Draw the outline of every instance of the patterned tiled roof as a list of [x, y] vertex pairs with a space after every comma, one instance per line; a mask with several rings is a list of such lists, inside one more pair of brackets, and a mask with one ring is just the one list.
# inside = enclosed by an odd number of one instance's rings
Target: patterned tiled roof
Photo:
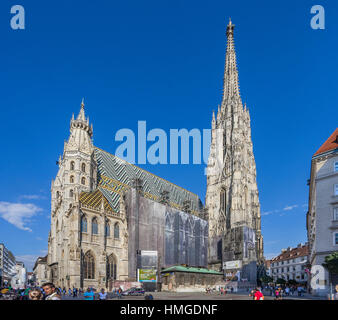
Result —
[[331, 135], [325, 142], [318, 150], [314, 155], [315, 156], [325, 152], [333, 150], [338, 149], [338, 128], [336, 128], [334, 132]]
[[94, 192], [83, 192], [81, 193], [79, 198], [80, 202], [86, 206], [90, 207], [94, 209], [100, 209], [100, 208], [102, 204], [102, 198], [104, 202], [104, 208], [109, 211], [113, 211], [113, 210], [105, 196], [103, 196], [102, 192], [98, 189]]
[[134, 179], [141, 179], [144, 196], [158, 202], [160, 200], [162, 191], [168, 191], [169, 203], [172, 206], [182, 210], [185, 201], [189, 201], [190, 205], [190, 209], [192, 213], [197, 215], [199, 211], [202, 207], [202, 203], [197, 195], [189, 191], [163, 179], [147, 171], [125, 161], [105, 151], [95, 147], [95, 153], [98, 166], [98, 185], [99, 189], [108, 201], [115, 212], [119, 212], [119, 200], [122, 193], [133, 186]]

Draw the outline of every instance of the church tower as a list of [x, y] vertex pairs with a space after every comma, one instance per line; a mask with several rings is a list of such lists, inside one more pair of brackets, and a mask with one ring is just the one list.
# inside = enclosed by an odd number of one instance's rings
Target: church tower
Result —
[[[260, 264], [263, 258], [263, 245], [261, 231], [260, 205], [256, 180], [256, 168], [251, 137], [250, 117], [248, 108], [242, 102], [240, 95], [236, 55], [234, 44], [234, 24], [230, 21], [227, 27], [227, 45], [224, 76], [224, 88], [221, 106], [218, 107], [217, 116], [213, 111], [212, 118], [212, 131], [211, 146], [207, 169], [207, 182], [206, 203], [209, 219], [209, 250], [208, 259], [210, 267], [220, 270], [228, 261], [230, 266], [232, 261], [240, 261], [240, 265], [247, 271], [245, 275], [255, 282], [255, 277], [251, 267], [249, 272], [245, 267], [247, 265]], [[252, 275], [247, 276], [248, 272]]]
[[[72, 228], [67, 220], [74, 206], [79, 201], [79, 196], [82, 191], [88, 192], [96, 189], [97, 179], [97, 165], [95, 159], [94, 147], [92, 142], [93, 128], [89, 123], [89, 118], [85, 117], [84, 103], [82, 99], [80, 111], [76, 119], [72, 116], [70, 124], [70, 135], [68, 141], [64, 141], [64, 150], [57, 163], [59, 168], [56, 178], [52, 181], [51, 188], [51, 227], [49, 236], [48, 255], [48, 265], [57, 261], [63, 261], [66, 255], [69, 250], [67, 241]], [[58, 266], [59, 273], [66, 267]], [[78, 223], [76, 219], [74, 223]]]

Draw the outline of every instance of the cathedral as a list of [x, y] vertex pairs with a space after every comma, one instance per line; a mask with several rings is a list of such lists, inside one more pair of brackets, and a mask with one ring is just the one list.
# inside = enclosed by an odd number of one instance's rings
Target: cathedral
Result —
[[93, 145], [93, 127], [86, 116], [83, 100], [78, 116], [71, 119], [69, 139], [64, 143], [64, 150], [57, 163], [59, 167], [57, 174], [51, 185], [51, 227], [49, 233], [47, 263], [49, 280], [58, 286], [84, 288], [90, 287], [111, 289], [118, 282], [140, 281], [141, 270], [155, 270], [158, 278], [160, 270], [177, 265], [228, 271], [242, 270], [242, 277], [251, 282], [256, 282], [256, 266], [263, 260], [263, 242], [261, 233], [260, 208], [256, 179], [256, 170], [251, 135], [249, 110], [242, 103], [240, 96], [233, 35], [235, 26], [230, 22], [226, 30], [228, 39], [225, 66], [223, 99], [216, 116], [212, 114], [212, 135], [210, 153], [207, 168], [207, 187], [205, 208], [197, 195], [117, 157]]

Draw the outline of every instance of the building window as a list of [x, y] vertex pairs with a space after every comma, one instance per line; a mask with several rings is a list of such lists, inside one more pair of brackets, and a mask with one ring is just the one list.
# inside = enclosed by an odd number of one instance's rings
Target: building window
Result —
[[95, 217], [92, 221], [92, 234], [98, 234], [98, 225], [97, 220]]
[[86, 179], [83, 177], [82, 176], [81, 183], [83, 185], [87, 184], [86, 183]]
[[335, 184], [334, 187], [334, 195], [336, 195], [337, 197], [338, 193], [338, 184]]
[[334, 244], [337, 245], [338, 245], [338, 233], [335, 233], [334, 236]]
[[71, 161], [70, 166], [70, 170], [74, 170], [75, 168], [75, 162], [73, 161]]
[[56, 198], [58, 199], [60, 196], [60, 194], [58, 190], [56, 193]]
[[114, 238], [118, 239], [119, 237], [119, 224], [117, 223], [115, 223], [114, 228]]
[[116, 280], [117, 278], [117, 265], [116, 260], [113, 255], [110, 255], [108, 259], [107, 270], [107, 278], [110, 279]]
[[85, 163], [82, 163], [81, 170], [82, 168], [82, 172], [86, 172], [86, 167]]
[[73, 198], [74, 194], [73, 190], [71, 189], [69, 193], [70, 198]]
[[105, 234], [108, 238], [110, 235], [110, 226], [108, 222], [105, 224]]
[[337, 160], [334, 164], [334, 172], [338, 172], [338, 162]]
[[95, 277], [95, 261], [93, 255], [89, 252], [87, 252], [84, 257], [83, 266], [83, 271], [84, 279], [94, 279]]
[[70, 176], [70, 183], [74, 183], [74, 176]]
[[87, 232], [87, 220], [85, 216], [82, 216], [81, 221], [81, 232]]
[[338, 220], [338, 207], [337, 207], [333, 209], [333, 220], [336, 221]]

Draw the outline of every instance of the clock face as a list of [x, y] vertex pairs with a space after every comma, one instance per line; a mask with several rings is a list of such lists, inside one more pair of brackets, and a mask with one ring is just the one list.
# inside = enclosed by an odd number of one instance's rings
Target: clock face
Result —
[[248, 249], [254, 249], [255, 247], [255, 246], [253, 242], [247, 242]]

